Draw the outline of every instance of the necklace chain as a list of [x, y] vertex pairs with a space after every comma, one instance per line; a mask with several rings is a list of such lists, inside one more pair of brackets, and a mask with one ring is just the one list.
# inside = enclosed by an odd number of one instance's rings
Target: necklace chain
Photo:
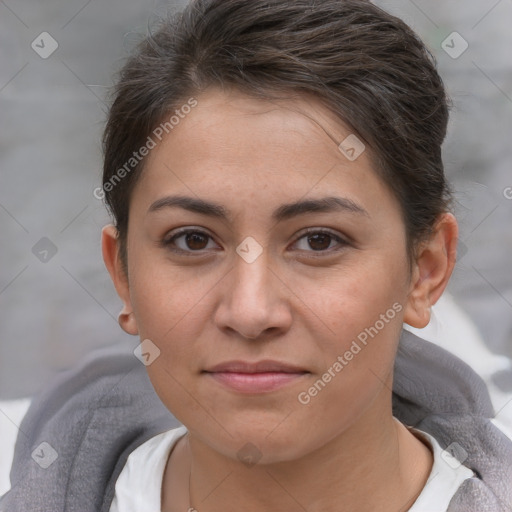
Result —
[[[189, 506], [189, 512], [197, 512], [195, 508], [194, 508], [192, 504], [191, 491], [191, 463], [190, 466], [189, 473], [188, 486]], [[189, 432], [187, 432], [187, 436], [189, 437]]]
[[191, 490], [191, 471], [190, 469], [189, 476], [189, 483], [188, 487], [189, 501], [189, 512], [195, 512], [195, 510], [193, 506], [192, 507]]

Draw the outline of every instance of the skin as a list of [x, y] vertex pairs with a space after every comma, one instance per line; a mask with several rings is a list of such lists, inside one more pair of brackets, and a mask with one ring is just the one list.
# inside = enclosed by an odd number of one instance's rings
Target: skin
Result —
[[[305, 97], [276, 102], [254, 99], [236, 91], [210, 88], [198, 96], [198, 105], [150, 152], [143, 175], [131, 196], [128, 233], [128, 277], [122, 271], [114, 225], [102, 228], [103, 259], [124, 306], [119, 319], [124, 331], [152, 341], [162, 352], [146, 370], [163, 404], [188, 428], [189, 434], [179, 441], [169, 457], [163, 481], [162, 504], [164, 511], [184, 511], [194, 506], [199, 512], [276, 510], [322, 512], [345, 510], [407, 511], [422, 490], [434, 463], [430, 450], [391, 415], [392, 370], [403, 321], [420, 328], [429, 324], [430, 308], [444, 291], [454, 265], [458, 225], [450, 213], [440, 215], [431, 239], [421, 245], [412, 268], [407, 264], [405, 229], [398, 201], [373, 169], [368, 149], [351, 162], [336, 147], [352, 132], [313, 99]], [[310, 373], [271, 393], [243, 395], [216, 382], [200, 371], [233, 358], [251, 361], [274, 359], [298, 365]], [[397, 302], [403, 309], [305, 406], [296, 397], [315, 383], [364, 329], [371, 326]], [[327, 196], [346, 197], [365, 210], [364, 214], [349, 211], [311, 212], [276, 223], [270, 215], [281, 204]], [[172, 193], [218, 202], [231, 212], [232, 218], [223, 220], [175, 207], [147, 213], [152, 202]], [[185, 225], [205, 232], [210, 236], [188, 241], [184, 235], [174, 242], [181, 255], [160, 243]], [[236, 248], [249, 235], [261, 245], [263, 252], [250, 264], [237, 254]], [[236, 455], [248, 442], [256, 446], [261, 457], [256, 465], [247, 466]], [[340, 243], [334, 236], [323, 243], [304, 235], [304, 228], [330, 229], [346, 243]], [[189, 472], [192, 501], [188, 497]]]

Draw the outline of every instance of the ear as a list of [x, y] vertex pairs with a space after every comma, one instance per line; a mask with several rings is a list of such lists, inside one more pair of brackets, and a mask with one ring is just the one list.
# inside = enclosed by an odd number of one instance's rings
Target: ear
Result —
[[102, 248], [103, 260], [112, 280], [116, 290], [124, 305], [122, 310], [119, 315], [119, 323], [122, 329], [129, 334], [138, 335], [138, 330], [131, 303], [128, 277], [125, 273], [122, 267], [119, 248], [118, 232], [116, 227], [112, 224], [108, 224], [102, 228]]
[[408, 299], [405, 309], [403, 321], [416, 328], [422, 328], [427, 326], [430, 320], [430, 309], [439, 299], [446, 287], [455, 265], [458, 234], [458, 224], [452, 213], [443, 213], [438, 219], [434, 227], [431, 237], [418, 248], [417, 256], [413, 268]]

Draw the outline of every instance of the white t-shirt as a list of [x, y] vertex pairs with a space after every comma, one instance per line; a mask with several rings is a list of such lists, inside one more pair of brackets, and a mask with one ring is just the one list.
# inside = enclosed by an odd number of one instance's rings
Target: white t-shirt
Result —
[[[110, 512], [161, 512], [161, 489], [164, 471], [170, 452], [179, 439], [187, 433], [186, 426], [181, 426], [153, 437], [141, 445], [130, 454], [124, 467], [118, 478], [115, 488], [115, 496], [110, 508]], [[461, 464], [447, 451], [443, 451], [436, 439], [427, 433], [411, 427], [406, 428], [423, 436], [433, 449], [434, 463], [428, 480], [420, 495], [408, 512], [446, 512], [450, 501], [463, 481], [473, 476], [473, 471]]]

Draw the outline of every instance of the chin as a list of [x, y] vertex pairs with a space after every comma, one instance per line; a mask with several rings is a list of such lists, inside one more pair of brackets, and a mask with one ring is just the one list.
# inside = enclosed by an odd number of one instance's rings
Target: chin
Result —
[[[287, 415], [272, 415], [265, 418], [260, 415], [258, 419], [249, 415], [249, 418], [239, 418], [227, 423], [229, 434], [221, 428], [204, 430], [204, 424], [197, 430], [193, 429], [198, 436], [214, 450], [231, 459], [239, 461], [250, 467], [256, 464], [261, 465], [292, 461], [306, 454], [308, 450], [306, 446], [299, 445], [298, 441], [304, 442], [304, 433], [302, 429], [288, 418], [283, 420]], [[211, 434], [217, 434], [214, 438]]]

